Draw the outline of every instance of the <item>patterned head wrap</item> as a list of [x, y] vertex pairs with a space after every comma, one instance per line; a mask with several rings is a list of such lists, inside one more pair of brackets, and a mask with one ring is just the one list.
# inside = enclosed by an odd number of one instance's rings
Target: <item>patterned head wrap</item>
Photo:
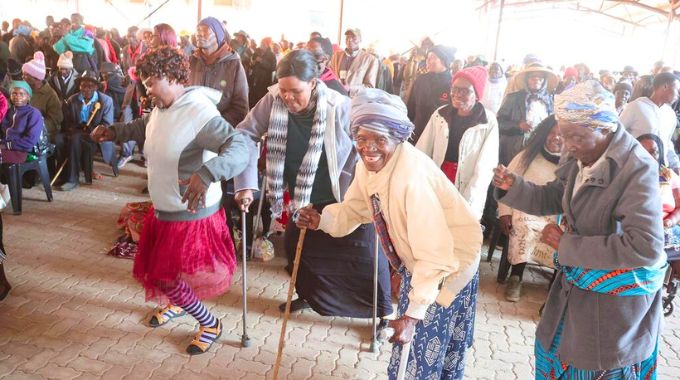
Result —
[[401, 143], [410, 137], [414, 128], [414, 124], [407, 118], [407, 109], [400, 97], [389, 94], [382, 90], [370, 88], [358, 91], [353, 97], [351, 103], [351, 133], [356, 136], [359, 127], [378, 133], [393, 137]]
[[555, 111], [556, 119], [560, 121], [564, 121], [595, 129], [605, 129], [614, 132], [617, 130], [619, 122], [618, 114], [615, 107], [615, 96], [602, 87], [598, 81], [593, 80], [589, 80], [578, 84], [558, 95], [555, 95]]

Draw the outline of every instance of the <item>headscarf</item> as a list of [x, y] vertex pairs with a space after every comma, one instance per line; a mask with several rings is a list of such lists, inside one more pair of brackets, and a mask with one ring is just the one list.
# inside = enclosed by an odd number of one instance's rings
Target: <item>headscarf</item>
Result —
[[605, 129], [614, 132], [617, 130], [619, 122], [618, 114], [615, 107], [615, 96], [608, 91], [596, 80], [587, 80], [555, 96], [555, 111], [556, 119], [560, 121], [564, 121], [580, 125], [594, 129]]
[[389, 94], [383, 90], [371, 88], [367, 88], [358, 91], [351, 101], [351, 130], [353, 135], [356, 136], [359, 127], [378, 133], [390, 136], [402, 143], [410, 137], [414, 129], [414, 125], [408, 118], [407, 113], [407, 109], [400, 97]]

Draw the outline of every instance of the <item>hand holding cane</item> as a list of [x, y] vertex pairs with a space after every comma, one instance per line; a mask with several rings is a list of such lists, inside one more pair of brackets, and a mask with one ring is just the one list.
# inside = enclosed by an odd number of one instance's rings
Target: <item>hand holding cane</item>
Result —
[[[242, 255], [242, 282], [243, 304], [243, 334], [241, 338], [241, 347], [250, 347], [250, 340], [247, 333], [247, 264], [246, 225], [246, 208], [242, 207], [241, 213], [242, 233], [241, 237]], [[250, 203], [248, 199], [241, 199], [242, 206], [246, 206]]]
[[[91, 113], [87, 121], [87, 122], [83, 128], [86, 131], [90, 126], [97, 112], [101, 107], [101, 106], [100, 102], [95, 102]], [[68, 158], [66, 158], [50, 183], [50, 186], [53, 186], [57, 179], [61, 174], [65, 167], [68, 162]]]
[[[408, 342], [402, 344], [400, 356], [399, 365], [397, 372], [396, 380], [405, 380], [405, 374], [407, 366], [411, 348], [413, 336], [411, 338]], [[395, 332], [394, 328], [388, 327], [380, 331], [380, 337], [382, 341], [392, 338]]]
[[[293, 294], [295, 290], [295, 285], [299, 268], [301, 254], [307, 229], [301, 227], [296, 249], [291, 279], [289, 286], [285, 310], [283, 322], [282, 326], [273, 374], [273, 379], [278, 380], [278, 374], [285, 342], [286, 327], [290, 314], [290, 310]], [[310, 208], [311, 204], [305, 207]]]

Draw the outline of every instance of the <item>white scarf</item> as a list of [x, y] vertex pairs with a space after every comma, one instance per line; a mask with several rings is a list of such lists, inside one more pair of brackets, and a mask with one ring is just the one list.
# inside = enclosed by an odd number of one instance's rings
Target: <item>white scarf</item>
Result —
[[[316, 104], [311, 134], [306, 152], [296, 178], [294, 197], [290, 210], [295, 211], [308, 205], [317, 168], [322, 152], [326, 125], [327, 111], [328, 106], [326, 98], [327, 87], [322, 81], [318, 80], [310, 98], [310, 108]], [[283, 195], [284, 189], [283, 178], [286, 150], [289, 112], [279, 94], [275, 99], [271, 110], [267, 146], [267, 180], [268, 199], [271, 205], [272, 216], [276, 218], [280, 217], [283, 211]]]

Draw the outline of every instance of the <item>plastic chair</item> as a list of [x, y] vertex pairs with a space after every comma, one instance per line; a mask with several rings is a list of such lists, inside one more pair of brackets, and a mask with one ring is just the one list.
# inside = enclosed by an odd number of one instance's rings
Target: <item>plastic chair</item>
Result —
[[50, 178], [47, 165], [48, 154], [38, 156], [37, 160], [31, 162], [27, 162], [16, 164], [3, 164], [2, 167], [3, 174], [8, 178], [8, 184], [10, 193], [13, 212], [14, 215], [20, 215], [22, 212], [22, 182], [23, 176], [26, 172], [33, 171], [37, 172], [43, 185], [47, 198], [48, 202], [53, 201], [52, 189], [50, 183]]

